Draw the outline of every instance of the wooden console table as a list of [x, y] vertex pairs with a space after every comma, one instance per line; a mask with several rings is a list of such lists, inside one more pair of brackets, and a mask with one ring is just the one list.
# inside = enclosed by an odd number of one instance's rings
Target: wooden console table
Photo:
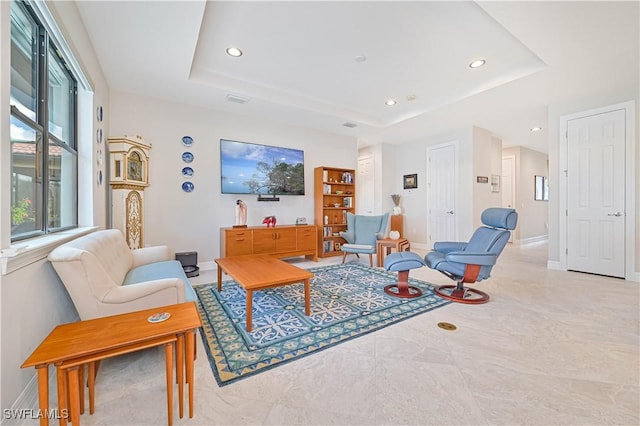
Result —
[[[171, 372], [173, 368], [172, 356], [174, 342], [176, 346], [176, 366], [178, 382], [180, 418], [183, 413], [183, 361], [186, 368], [186, 379], [189, 395], [189, 417], [193, 417], [193, 379], [195, 347], [195, 332], [202, 325], [194, 301], [180, 304], [155, 308], [118, 315], [59, 325], [49, 334], [22, 365], [22, 368], [35, 367], [38, 375], [39, 407], [42, 412], [48, 412], [49, 400], [48, 366], [52, 364], [56, 366], [58, 382], [58, 406], [60, 410], [69, 407], [69, 414], [74, 426], [80, 426], [79, 415], [83, 410], [84, 402], [83, 393], [80, 389], [85, 364], [89, 365], [89, 389], [90, 411], [93, 412], [93, 380], [95, 376], [95, 363], [100, 360], [150, 347], [164, 345], [166, 358], [168, 425], [172, 425], [173, 401]], [[162, 312], [170, 313], [170, 317], [165, 321], [154, 323], [147, 321], [150, 316]], [[49, 424], [45, 415], [40, 418], [40, 426]], [[66, 425], [67, 420], [64, 416], [60, 418], [60, 425]], [[69, 391], [70, 401], [66, 402], [67, 386]]]
[[396, 252], [405, 251], [410, 251], [410, 244], [407, 238], [400, 238], [395, 240], [388, 238], [377, 240], [376, 246], [377, 260], [377, 266], [382, 267], [383, 265], [384, 257], [390, 253], [391, 249], [395, 249]]
[[251, 226], [243, 228], [221, 228], [220, 233], [221, 248], [220, 249], [221, 257], [267, 254], [280, 258], [298, 256], [304, 256], [309, 260], [318, 261], [317, 248], [317, 229], [315, 225], [278, 225], [274, 227], [258, 226]]

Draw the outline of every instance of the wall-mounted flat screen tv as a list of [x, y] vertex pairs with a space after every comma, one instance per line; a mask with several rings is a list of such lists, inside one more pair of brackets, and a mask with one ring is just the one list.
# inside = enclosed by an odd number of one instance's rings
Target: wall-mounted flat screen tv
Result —
[[304, 176], [304, 151], [296, 149], [264, 145], [221, 139], [220, 144], [221, 172], [221, 193], [226, 194], [264, 194], [283, 195], [305, 195]]

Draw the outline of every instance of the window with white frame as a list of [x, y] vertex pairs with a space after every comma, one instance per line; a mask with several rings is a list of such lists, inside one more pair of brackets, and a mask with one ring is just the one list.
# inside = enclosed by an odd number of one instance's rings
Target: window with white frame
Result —
[[11, 240], [15, 241], [78, 226], [78, 202], [77, 101], [77, 81], [45, 27], [28, 4], [21, 1], [11, 1], [11, 127], [10, 131], [11, 147]]

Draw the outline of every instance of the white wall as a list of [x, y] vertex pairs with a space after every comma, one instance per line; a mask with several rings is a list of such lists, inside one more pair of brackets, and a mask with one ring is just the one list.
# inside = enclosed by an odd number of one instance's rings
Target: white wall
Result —
[[[473, 183], [473, 229], [476, 229], [482, 225], [481, 218], [481, 214], [486, 208], [493, 207], [501, 207], [502, 202], [500, 193], [491, 192], [491, 175], [501, 175], [502, 165], [502, 143], [500, 139], [493, 136], [491, 132], [485, 129], [473, 126], [473, 173], [472, 177]], [[488, 178], [488, 183], [478, 183], [477, 176]]]
[[[458, 185], [456, 189], [456, 212], [458, 231], [461, 238], [469, 238], [473, 230], [473, 166], [473, 127], [466, 127], [444, 134], [427, 136], [422, 140], [406, 144], [396, 145], [395, 162], [394, 193], [401, 194], [401, 204], [404, 217], [404, 224], [407, 237], [417, 247], [427, 247], [428, 235], [427, 210], [427, 147], [453, 141], [458, 141]], [[418, 187], [414, 189], [403, 189], [403, 175], [418, 174]]]
[[[296, 217], [305, 216], [311, 224], [314, 216], [313, 167], [326, 166], [357, 168], [356, 139], [262, 121], [233, 114], [112, 91], [110, 99], [110, 118], [109, 136], [138, 135], [153, 146], [150, 152], [150, 185], [144, 192], [144, 245], [168, 244], [174, 251], [197, 251], [200, 268], [213, 267], [213, 260], [220, 255], [219, 237], [221, 228], [234, 225], [236, 199], [243, 199], [248, 205], [248, 225], [260, 225], [264, 216], [275, 215], [279, 224], [294, 224]], [[228, 139], [253, 143], [303, 149], [305, 156], [305, 196], [280, 196], [280, 202], [258, 202], [256, 195], [241, 195], [221, 194], [219, 139]], [[186, 165], [180, 158], [185, 149], [192, 152], [195, 158], [189, 165], [194, 169], [193, 181], [196, 190], [187, 194], [180, 188], [184, 180], [180, 170]], [[190, 135], [195, 141], [188, 149], [183, 146], [181, 138]]]

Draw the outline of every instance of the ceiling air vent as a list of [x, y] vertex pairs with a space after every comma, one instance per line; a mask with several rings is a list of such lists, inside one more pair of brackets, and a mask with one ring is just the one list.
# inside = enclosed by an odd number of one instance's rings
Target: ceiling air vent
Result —
[[350, 128], [354, 128], [358, 125], [352, 122], [346, 122], [342, 124], [344, 125], [342, 126]]
[[241, 95], [228, 94], [226, 97], [228, 102], [233, 102], [242, 104], [246, 104], [250, 99], [246, 97], [240, 96]]

